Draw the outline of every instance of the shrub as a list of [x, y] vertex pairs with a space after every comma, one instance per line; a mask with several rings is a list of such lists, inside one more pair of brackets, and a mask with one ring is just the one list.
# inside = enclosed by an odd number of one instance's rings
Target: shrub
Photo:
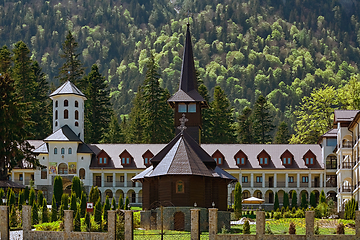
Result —
[[319, 235], [320, 233], [319, 227], [318, 223], [317, 223], [314, 229], [314, 233], [315, 235]]
[[29, 190], [28, 186], [26, 186], [24, 192], [24, 201], [25, 203], [28, 199], [29, 201]]
[[43, 199], [42, 208], [42, 223], [45, 223], [49, 221], [48, 212], [47, 204], [46, 199]]
[[4, 191], [1, 187], [0, 190], [0, 205], [3, 205], [2, 199], [4, 195]]
[[273, 235], [273, 233], [270, 227], [271, 226], [267, 224], [266, 226], [265, 233], [266, 234]]
[[241, 186], [239, 182], [237, 182], [235, 186], [234, 199], [234, 209], [236, 218], [239, 219], [241, 217], [242, 213], [242, 190]]
[[318, 212], [317, 215], [318, 213], [318, 218], [325, 217], [326, 217], [328, 213], [327, 214], [328, 207], [326, 203], [319, 203], [317, 207], [315, 209], [315, 215], [317, 211]]
[[40, 189], [37, 194], [37, 202], [39, 206], [42, 206], [43, 204], [43, 200], [44, 198], [43, 193]]
[[85, 217], [86, 211], [86, 204], [87, 202], [86, 195], [83, 191], [82, 193], [80, 207], [81, 208], [80, 215], [81, 218]]
[[96, 203], [94, 209], [94, 220], [97, 224], [101, 226], [101, 222], [102, 218], [101, 220], [102, 211], [101, 207], [100, 198], [99, 198]]
[[10, 206], [14, 206], [15, 204], [15, 193], [11, 190], [10, 194], [9, 199], [8, 205]]
[[283, 206], [281, 209], [281, 213], [284, 213], [285, 212], [285, 208]]
[[302, 193], [301, 200], [301, 208], [306, 209], [308, 204], [307, 197], [306, 199], [306, 194], [304, 193]]
[[274, 218], [274, 211], [272, 209], [271, 214], [271, 218]]
[[37, 232], [38, 231], [59, 231], [60, 229], [60, 224], [63, 222], [59, 221], [56, 221], [51, 223], [47, 223], [39, 224], [34, 226]]
[[52, 222], [57, 221], [57, 213], [58, 215], [57, 209], [55, 197], [55, 195], [53, 195], [52, 199], [52, 203], [51, 216], [51, 220]]
[[24, 203], [24, 192], [22, 189], [19, 193], [18, 202], [18, 207], [20, 211], [22, 210], [22, 206]]
[[77, 200], [76, 195], [73, 191], [71, 194], [70, 210], [73, 210], [75, 213], [77, 210]]
[[314, 207], [315, 209], [316, 205], [316, 197], [314, 192], [315, 191], [311, 192], [310, 197], [310, 203], [311, 207]]
[[296, 211], [294, 215], [296, 218], [304, 218], [305, 216], [305, 212], [303, 211], [305, 210], [300, 209], [296, 210]]
[[10, 224], [9, 222], [10, 227], [16, 227], [18, 225], [16, 213], [15, 206], [13, 205], [9, 206], [11, 207], [10, 216]]
[[133, 227], [135, 228], [139, 228], [140, 226], [141, 219], [140, 212], [134, 212], [133, 215]]
[[90, 214], [87, 212], [86, 211], [85, 218], [85, 225], [88, 232], [90, 229]]
[[353, 198], [345, 204], [345, 209], [344, 218], [347, 219], [355, 219], [355, 212], [358, 208], [358, 204], [356, 200]]
[[104, 225], [104, 230], [107, 230], [107, 226], [108, 214], [108, 210], [110, 210], [111, 206], [110, 207], [109, 197], [107, 194], [105, 202], [103, 209], [103, 219], [107, 222]]
[[128, 197], [126, 197], [125, 203], [124, 210], [129, 210], [130, 209], [129, 204], [130, 202]]
[[294, 222], [290, 222], [289, 229], [289, 234], [296, 234], [296, 226]]
[[274, 206], [274, 210], [280, 209], [279, 208], [279, 203], [278, 194], [276, 191], [275, 195]]
[[97, 185], [96, 187], [92, 187], [89, 194], [89, 202], [93, 202], [94, 206], [95, 205], [100, 197], [99, 191]]
[[33, 206], [33, 204], [35, 200], [35, 190], [32, 188], [31, 187], [29, 198], [29, 205], [32, 206]]
[[274, 215], [274, 219], [278, 219], [282, 218], [282, 216], [281, 212], [275, 212]]
[[319, 204], [324, 203], [326, 203], [326, 197], [324, 191], [325, 190], [322, 190], [319, 197]]
[[286, 210], [289, 206], [289, 200], [288, 193], [285, 192], [284, 195], [283, 202], [283, 206]]
[[250, 225], [248, 220], [246, 220], [243, 225], [243, 234], [250, 234]]
[[39, 223], [38, 216], [38, 208], [36, 203], [34, 200], [32, 208], [31, 221], [32, 225], [38, 224]]
[[252, 210], [250, 214], [250, 215], [254, 215], [254, 211]]
[[61, 202], [63, 194], [63, 184], [61, 176], [56, 176], [54, 180], [53, 194], [55, 195], [55, 199], [58, 206], [62, 203]]
[[336, 234], [345, 234], [345, 227], [343, 223], [339, 223], [336, 227]]
[[293, 217], [291, 212], [289, 211], [287, 211], [283, 213], [283, 217], [286, 218], [292, 218]]
[[112, 204], [111, 210], [116, 210], [117, 207], [116, 203], [115, 198], [112, 198], [112, 202], [111, 206]]
[[81, 196], [81, 185], [79, 177], [76, 176], [72, 179], [71, 194], [75, 193], [76, 198], [80, 198]]
[[292, 193], [292, 200], [291, 207], [294, 208], [294, 207], [297, 208], [297, 195], [296, 191], [293, 190]]
[[63, 194], [61, 198], [60, 216], [61, 218], [62, 219], [64, 215], [64, 210], [68, 210], [69, 200], [68, 194]]
[[75, 215], [74, 222], [73, 220], [74, 231], [81, 231], [81, 227], [80, 214], [80, 210], [77, 210]]
[[124, 209], [124, 207], [122, 195], [120, 195], [119, 198], [119, 203], [118, 208], [120, 209]]

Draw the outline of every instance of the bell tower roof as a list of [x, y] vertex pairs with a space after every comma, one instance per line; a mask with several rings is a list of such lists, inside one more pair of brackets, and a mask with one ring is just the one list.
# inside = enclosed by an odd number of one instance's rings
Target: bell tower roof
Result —
[[65, 83], [58, 88], [52, 93], [48, 96], [51, 98], [57, 95], [65, 95], [72, 94], [80, 96], [86, 99], [85, 95], [72, 83], [70, 81], [66, 81]]

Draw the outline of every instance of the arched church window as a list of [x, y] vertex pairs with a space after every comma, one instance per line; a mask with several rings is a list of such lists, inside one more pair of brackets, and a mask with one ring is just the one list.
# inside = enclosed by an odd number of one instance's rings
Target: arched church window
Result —
[[77, 110], [75, 112], [75, 119], [78, 120], [79, 118], [79, 114]]
[[85, 169], [83, 168], [82, 167], [79, 171], [79, 178], [81, 179], [85, 179]]
[[55, 107], [58, 107], [58, 101], [56, 99], [55, 103]]
[[67, 164], [63, 163], [61, 163], [60, 165], [59, 163], [58, 170], [59, 174], [68, 174], [68, 169]]
[[58, 122], [56, 120], [55, 125], [56, 128], [58, 126]]
[[54, 154], [57, 154], [57, 148], [55, 146], [54, 150]]
[[68, 154], [72, 154], [72, 148], [69, 148], [68, 150]]
[[77, 127], [79, 126], [79, 125], [77, 121], [75, 123], [76, 128]]
[[65, 154], [65, 149], [63, 148], [61, 148], [61, 154]]
[[67, 107], [68, 105], [68, 100], [64, 100], [64, 107]]
[[68, 110], [64, 110], [64, 119], [68, 119]]
[[78, 107], [78, 101], [75, 101], [75, 107]]
[[55, 120], [59, 119], [58, 118], [58, 111], [56, 109], [55, 114]]

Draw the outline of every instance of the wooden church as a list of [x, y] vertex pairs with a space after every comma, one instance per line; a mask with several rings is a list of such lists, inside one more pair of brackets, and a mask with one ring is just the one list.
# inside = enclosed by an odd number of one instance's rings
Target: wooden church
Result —
[[206, 102], [197, 90], [197, 81], [195, 71], [189, 26], [187, 26], [186, 38], [179, 89], [168, 101], [171, 106], [175, 109], [175, 119], [174, 123], [177, 134], [160, 152], [151, 159], [151, 166], [133, 178], [132, 181], [141, 181], [143, 192], [142, 205], [144, 210], [148, 210], [156, 207], [156, 202], [170, 202], [172, 206], [181, 207], [191, 207], [195, 205], [201, 208], [209, 208], [214, 206], [221, 211], [227, 211], [227, 186], [232, 181], [238, 180], [217, 166], [213, 158], [205, 151], [200, 147], [201, 121], [201, 109], [208, 106]]

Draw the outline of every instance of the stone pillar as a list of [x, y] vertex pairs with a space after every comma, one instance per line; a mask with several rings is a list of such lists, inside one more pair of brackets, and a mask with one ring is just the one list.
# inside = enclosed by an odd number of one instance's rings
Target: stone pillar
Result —
[[297, 173], [297, 188], [300, 188], [300, 173]]
[[355, 235], [357, 238], [360, 238], [360, 211], [356, 211], [355, 227], [356, 232]]
[[[128, 187], [127, 184], [127, 173], [124, 173], [124, 187]], [[125, 193], [124, 194], [125, 196]]]
[[218, 231], [217, 227], [218, 223], [218, 209], [216, 208], [209, 208], [209, 240], [215, 240]]
[[200, 240], [200, 209], [191, 209], [191, 240]]
[[265, 177], [265, 173], [263, 171], [262, 176], [262, 188], [265, 188], [265, 179], [266, 181]]
[[288, 173], [286, 173], [285, 176], [285, 188], [288, 188]]
[[254, 187], [253, 174], [252, 172], [251, 174], [251, 181], [250, 179], [251, 183], [250, 181], [251, 187], [252, 189]]
[[[7, 206], [0, 206], [0, 218], [2, 223], [0, 225], [0, 239], [3, 240], [8, 240], [10, 239], [9, 224], [9, 207]], [[1, 197], [0, 200], [1, 201], [2, 201]]]
[[308, 175], [309, 182], [308, 183], [308, 188], [311, 188], [312, 186], [312, 175], [310, 172]]
[[258, 239], [260, 236], [260, 240], [265, 234], [265, 212], [261, 210], [260, 211], [256, 211], [256, 232]]
[[321, 173], [320, 176], [320, 188], [323, 188], [323, 173]]
[[115, 240], [116, 238], [116, 211], [114, 210], [109, 210], [108, 213], [108, 240]]
[[64, 232], [67, 232], [68, 233], [73, 231], [73, 210], [64, 210]]
[[314, 233], [314, 220], [315, 212], [313, 211], [306, 211], [305, 214], [306, 230], [306, 239], [313, 239]]
[[116, 180], [116, 174], [114, 171], [113, 176], [113, 186], [115, 189], [116, 184], [115, 186]]
[[130, 210], [124, 210], [125, 214], [125, 228], [124, 232], [125, 240], [133, 240], [133, 212]]
[[275, 189], [277, 186], [277, 173], [274, 173], [274, 185], [273, 185]]
[[24, 240], [26, 234], [24, 233], [31, 231], [31, 206], [27, 205], [23, 205], [22, 208], [22, 221], [24, 236]]

